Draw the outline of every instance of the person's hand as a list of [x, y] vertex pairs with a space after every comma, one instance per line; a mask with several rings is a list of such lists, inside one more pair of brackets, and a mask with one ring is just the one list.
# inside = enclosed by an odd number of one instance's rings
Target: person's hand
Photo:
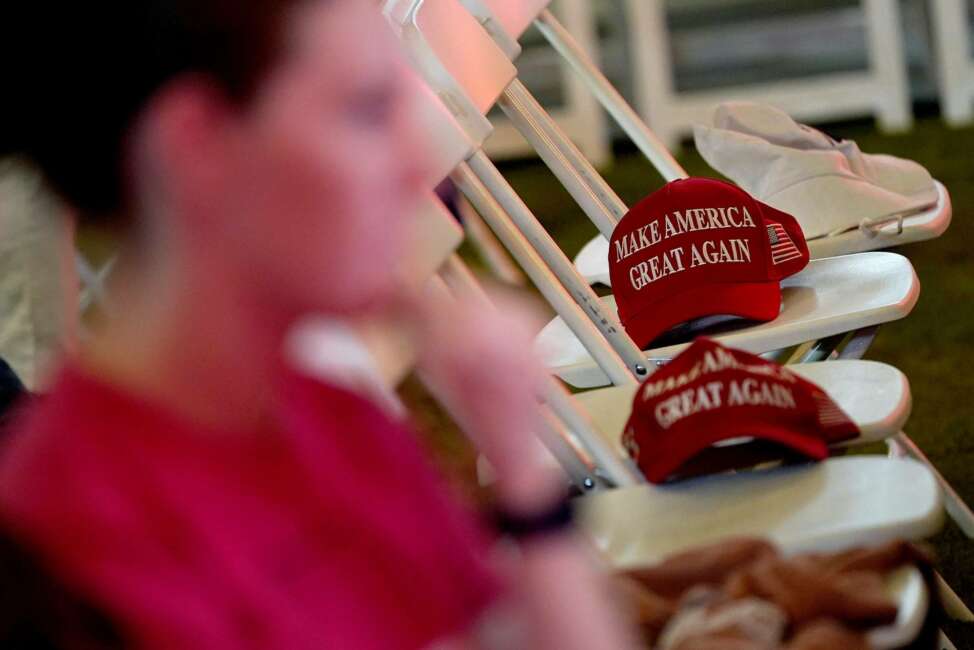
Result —
[[512, 404], [531, 405], [544, 384], [545, 370], [533, 351], [533, 337], [540, 328], [541, 321], [538, 309], [525, 298], [511, 293], [494, 293], [487, 302], [474, 295], [456, 299], [430, 291], [421, 304], [418, 314], [419, 362], [430, 377], [457, 385], [470, 385], [471, 390], [462, 392], [465, 403], [478, 412], [491, 417], [498, 414], [498, 400], [512, 400]]
[[[495, 468], [497, 493], [505, 510], [533, 514], [548, 508], [566, 487], [566, 477], [544, 458], [534, 433], [542, 416], [538, 400], [551, 380], [534, 352], [533, 340], [541, 322], [538, 311], [523, 299], [507, 294], [494, 294], [489, 301], [475, 295], [457, 300], [444, 291], [433, 291], [411, 315], [419, 330], [420, 368], [437, 396], [479, 446]], [[518, 614], [524, 620], [525, 647], [557, 650], [621, 650], [635, 647], [631, 630], [619, 616], [608, 593], [605, 579], [576, 534], [566, 533], [543, 536], [522, 544], [512, 575]]]
[[430, 291], [414, 314], [418, 329], [419, 361], [421, 371], [451, 412], [491, 462], [497, 474], [499, 494], [514, 508], [530, 508], [535, 504], [541, 505], [562, 486], [554, 478], [553, 469], [545, 463], [535, 434], [540, 418], [539, 398], [548, 379], [546, 372], [533, 350], [533, 339], [541, 324], [540, 312], [526, 298], [508, 293], [494, 293], [488, 301], [477, 295], [456, 299], [447, 294]]

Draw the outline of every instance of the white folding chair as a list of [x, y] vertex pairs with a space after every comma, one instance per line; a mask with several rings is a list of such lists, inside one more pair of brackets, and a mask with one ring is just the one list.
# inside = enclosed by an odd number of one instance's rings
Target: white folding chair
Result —
[[971, 56], [970, 12], [966, 0], [933, 0], [929, 3], [934, 44], [935, 62], [940, 95], [940, 103], [944, 118], [950, 126], [959, 126], [969, 124], [974, 118], [974, 61]]
[[[861, 358], [878, 331], [879, 325], [906, 317], [915, 305], [919, 291], [919, 282], [907, 259], [893, 253], [873, 252], [812, 261], [804, 271], [782, 282], [782, 312], [775, 321], [741, 329], [719, 332], [705, 329], [716, 320], [702, 320], [685, 331], [686, 342], [647, 350], [647, 357], [660, 363], [674, 356], [687, 346], [695, 333], [706, 332], [724, 344], [758, 353], [766, 353], [796, 345], [803, 339], [819, 338], [815, 344], [800, 347], [793, 360], [808, 361], [831, 358], [844, 338], [850, 340], [840, 355], [847, 360]], [[608, 385], [607, 378], [598, 371], [555, 318], [538, 336], [539, 348], [546, 355], [549, 367], [567, 383], [580, 388]], [[974, 538], [974, 513], [912, 440], [902, 432], [887, 439], [893, 456], [913, 458], [925, 464], [933, 472], [945, 494], [948, 513], [968, 536]], [[832, 264], [848, 263], [856, 271], [851, 275], [824, 273], [823, 261]], [[854, 331], [851, 337], [844, 337], [841, 333]], [[847, 303], [851, 300], [858, 304], [854, 309]], [[608, 296], [606, 303], [614, 306], [612, 298]]]
[[110, 313], [112, 306], [106, 291], [106, 284], [116, 262], [116, 257], [112, 257], [99, 268], [94, 268], [82, 252], [75, 250], [75, 266], [79, 287], [77, 310], [77, 330], [79, 338], [85, 339], [89, 333], [83, 318], [89, 309], [96, 306], [106, 313]]
[[897, 0], [862, 0], [861, 4], [866, 32], [868, 56], [867, 68], [861, 71], [828, 73], [804, 79], [779, 81], [692, 92], [678, 92], [675, 86], [669, 31], [667, 27], [667, 5], [675, 9], [704, 10], [726, 4], [725, 0], [697, 0], [693, 2], [667, 3], [663, 0], [626, 0], [627, 18], [634, 59], [636, 105], [670, 147], [696, 123], [705, 122], [718, 102], [733, 99], [771, 102], [804, 119], [838, 118], [869, 115], [875, 115], [881, 127], [891, 131], [903, 131], [912, 124], [899, 6]]
[[460, 0], [474, 14], [502, 50], [513, 60], [521, 53], [517, 41], [532, 23], [541, 32], [553, 47], [572, 68], [582, 82], [632, 141], [667, 181], [685, 177], [686, 173], [664, 145], [643, 121], [604, 75], [592, 59], [589, 49], [579, 42], [548, 8], [552, 0]]
[[[453, 102], [458, 94], [467, 93], [483, 115], [499, 96], [499, 103], [532, 143], [552, 170], [603, 234], [607, 238], [627, 208], [594, 169], [563, 135], [515, 77], [516, 71], [509, 67], [506, 55], [483, 30], [476, 30], [469, 19], [464, 29], [457, 28], [465, 19], [454, 0], [429, 0], [419, 3], [402, 0], [395, 5], [410, 7], [394, 17], [421, 73], [440, 94], [449, 94]], [[802, 314], [798, 323], [786, 323], [792, 335], [800, 331], [814, 339], [835, 335], [837, 324], [854, 329], [876, 325], [876, 314], [866, 313], [847, 300], [839, 305], [842, 310], [828, 314], [829, 318], [820, 318], [818, 313]], [[833, 281], [847, 273], [847, 288], [854, 289], [859, 269], [850, 268], [849, 263], [831, 259], [818, 261], [819, 272], [805, 278], [827, 276]], [[900, 273], [892, 282], [916, 282], [911, 269], [900, 268]], [[761, 330], [755, 335], [757, 339], [772, 335], [773, 324], [766, 330]], [[568, 343], [557, 336], [555, 349], [571, 348]], [[545, 261], [551, 263], [548, 251], [541, 251]], [[485, 75], [482, 70], [501, 71], [497, 74]], [[858, 259], [865, 267], [870, 260]]]
[[[524, 58], [524, 65], [532, 67], [536, 72], [535, 78], [558, 89], [559, 101], [549, 108], [553, 117], [564, 131], [568, 133], [588, 158], [602, 164], [612, 160], [610, 134], [605, 116], [598, 104], [586, 90], [583, 83], [564, 63], [543, 47], [529, 49]], [[576, 36], [591, 52], [599, 52], [599, 42], [594, 15], [595, 9], [591, 0], [557, 0], [557, 11]], [[511, 123], [502, 116], [494, 120], [495, 131], [485, 145], [485, 150], [492, 158], [497, 160], [528, 155], [534, 153]]]
[[941, 236], [948, 228], [952, 219], [952, 204], [948, 191], [941, 182], [934, 181], [939, 195], [936, 205], [921, 212], [882, 220], [875, 223], [862, 223], [859, 228], [846, 231], [838, 234], [806, 240], [813, 259], [884, 249], [931, 240]]
[[[501, 93], [509, 102], [513, 95], [524, 98], [503, 58], [504, 53], [496, 44], [484, 43], [486, 39], [467, 26], [462, 30], [453, 28], [464, 21], [454, 3], [431, 0], [425, 3], [388, 1], [387, 6], [398, 12], [392, 20], [404, 33], [420, 69], [442, 95], [448, 96], [453, 103], [461, 92], [470, 92], [474, 102], [483, 114]], [[529, 108], [527, 118], [540, 120], [537, 129], [526, 128], [526, 135], [534, 136], [541, 144], [540, 149], [557, 162], [552, 166], [581, 199], [593, 221], [600, 218], [603, 226], [612, 219], [612, 211], [596, 203], [617, 203], [616, 214], [625, 209], [604, 184], [602, 192], [591, 190], [591, 186], [599, 186], [599, 179], [576, 150], [572, 163], [558, 158], [572, 147], [557, 136], [557, 129], [545, 121], [543, 111]], [[509, 28], [515, 32], [522, 30], [544, 3], [539, 1], [528, 5], [524, 12], [522, 6], [506, 5], [512, 11], [503, 15], [504, 6], [497, 13], [507, 17]], [[900, 269], [900, 273], [892, 278], [890, 284], [903, 286], [904, 281], [912, 287], [916, 282], [911, 269]], [[500, 70], [498, 74], [470, 75], [471, 61], [476, 61], [481, 70]], [[477, 15], [481, 23], [490, 26], [482, 11]], [[829, 324], [831, 317], [818, 320], [819, 325]], [[831, 281], [836, 280], [835, 275], [820, 273]], [[648, 131], [636, 122], [632, 129]], [[861, 344], [868, 340], [868, 336], [857, 337]], [[495, 25], [493, 32], [503, 31]], [[906, 298], [902, 298], [903, 304], [911, 301]], [[854, 312], [849, 320], [855, 323]], [[467, 0], [468, 6], [475, 0]], [[841, 310], [839, 316], [847, 316]], [[462, 31], [464, 36], [456, 37]]]
[[472, 244], [478, 255], [493, 276], [503, 283], [515, 286], [523, 286], [526, 281], [524, 276], [478, 213], [472, 207], [463, 196], [457, 198], [457, 208], [468, 241]]

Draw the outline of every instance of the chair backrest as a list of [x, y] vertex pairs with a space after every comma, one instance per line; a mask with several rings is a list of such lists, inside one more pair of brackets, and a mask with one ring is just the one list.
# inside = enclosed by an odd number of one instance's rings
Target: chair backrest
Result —
[[[615, 224], [627, 211], [625, 205], [584, 156], [517, 79], [517, 71], [505, 53], [458, 0], [401, 0], [410, 3], [410, 11], [402, 11], [400, 6], [387, 5], [389, 16], [397, 25], [406, 48], [423, 77], [450, 104], [458, 93], [467, 95], [466, 104], [472, 103], [484, 116], [497, 101], [521, 134], [541, 156], [601, 232], [608, 238]], [[449, 106], [458, 119], [464, 119], [461, 111]]]
[[507, 31], [507, 27], [495, 14], [489, 3], [484, 0], [461, 0], [464, 6], [475, 18], [504, 52], [506, 56], [512, 60], [516, 59], [521, 54], [521, 47], [516, 37]]
[[428, 160], [427, 176], [429, 187], [435, 187], [453, 171], [457, 166], [479, 149], [492, 130], [490, 123], [484, 116], [473, 112], [472, 105], [465, 108], [454, 104], [454, 108], [460, 110], [449, 110], [445, 104], [444, 94], [435, 92], [428, 84], [421, 80], [417, 85], [419, 89], [414, 101], [419, 121], [419, 127], [429, 145], [426, 149]]
[[519, 39], [538, 16], [551, 2], [551, 0], [482, 0], [492, 13], [503, 26], [506, 32], [515, 39]]
[[465, 95], [480, 114], [485, 115], [516, 76], [516, 70], [507, 56], [494, 42], [477, 21], [458, 0], [390, 0], [385, 6], [386, 15], [398, 30], [410, 56], [420, 72], [435, 90], [450, 95], [442, 98], [452, 110], [451, 102], [463, 100], [452, 97], [454, 91], [461, 96]]
[[415, 235], [411, 243], [411, 250], [405, 265], [403, 280], [417, 288], [430, 277], [439, 271], [460, 246], [464, 236], [463, 230], [457, 220], [434, 194], [430, 193], [419, 207], [415, 216], [416, 221], [413, 231]]

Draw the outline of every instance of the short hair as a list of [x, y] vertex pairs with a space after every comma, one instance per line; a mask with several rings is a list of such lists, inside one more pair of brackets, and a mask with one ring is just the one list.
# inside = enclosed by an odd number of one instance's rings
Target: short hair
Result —
[[0, 103], [0, 154], [21, 154], [36, 162], [55, 190], [90, 220], [117, 218], [128, 207], [127, 186], [123, 168], [123, 154], [128, 133], [149, 100], [166, 83], [183, 74], [200, 73], [214, 82], [234, 101], [246, 101], [278, 53], [286, 11], [301, 0], [117, 0], [86, 2], [47, 2], [43, 0], [12, 0], [0, 19], [0, 65], [4, 71], [0, 81], [4, 96]]

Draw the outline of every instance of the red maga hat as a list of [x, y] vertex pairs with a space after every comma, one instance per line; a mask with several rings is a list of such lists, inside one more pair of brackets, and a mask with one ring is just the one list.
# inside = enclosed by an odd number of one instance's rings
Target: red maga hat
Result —
[[810, 258], [802, 231], [795, 218], [760, 202], [736, 186], [713, 179], [693, 178], [673, 181], [635, 205], [617, 225], [610, 240], [609, 270], [620, 319], [633, 341], [642, 348], [674, 325], [706, 316], [731, 315], [765, 322], [779, 315], [781, 295], [779, 281], [804, 269]]
[[827, 458], [829, 445], [859, 436], [858, 428], [821, 388], [778, 365], [753, 354], [724, 347], [710, 339], [700, 338], [681, 354], [646, 380], [636, 394], [631, 415], [623, 434], [623, 445], [650, 481], [658, 484], [667, 480], [752, 466], [758, 463], [794, 455], [815, 460]]

